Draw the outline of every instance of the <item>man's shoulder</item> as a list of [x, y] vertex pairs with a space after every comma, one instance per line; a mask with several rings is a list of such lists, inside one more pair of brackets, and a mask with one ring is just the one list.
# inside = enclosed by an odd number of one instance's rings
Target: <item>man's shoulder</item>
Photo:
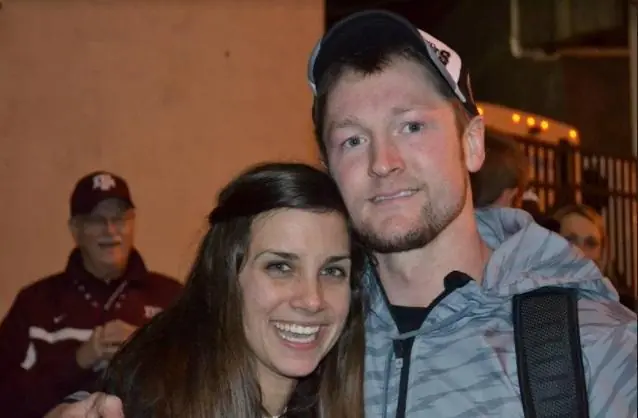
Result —
[[590, 409], [592, 416], [627, 416], [636, 417], [637, 381], [636, 357], [637, 331], [636, 314], [614, 300], [588, 300], [584, 299], [579, 302], [579, 314], [581, 342], [583, 349], [583, 358], [588, 381], [587, 385], [590, 395]]
[[11, 312], [23, 318], [39, 317], [44, 314], [50, 311], [51, 307], [55, 305], [65, 292], [66, 275], [63, 273], [57, 273], [52, 275], [42, 278], [25, 286], [19, 290], [11, 305]]
[[41, 296], [50, 296], [55, 293], [56, 293], [67, 284], [68, 278], [66, 272], [59, 272], [39, 279], [25, 286], [19, 291], [18, 296], [20, 298], [29, 298]]
[[578, 303], [579, 324], [581, 329], [581, 338], [584, 344], [588, 343], [592, 345], [597, 344], [602, 338], [620, 330], [625, 333], [633, 334], [635, 339], [637, 324], [636, 314], [616, 300], [610, 299], [601, 299], [597, 300], [587, 299], [580, 299]]

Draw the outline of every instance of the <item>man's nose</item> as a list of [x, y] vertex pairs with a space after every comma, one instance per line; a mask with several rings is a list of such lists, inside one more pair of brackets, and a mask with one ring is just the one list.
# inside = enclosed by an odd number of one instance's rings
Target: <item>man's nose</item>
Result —
[[405, 163], [401, 154], [396, 145], [389, 139], [387, 140], [379, 141], [373, 145], [371, 154], [370, 155], [370, 163], [369, 170], [371, 175], [377, 177], [385, 177], [394, 172], [401, 171], [405, 168]]
[[112, 219], [107, 218], [103, 219], [103, 224], [105, 232], [111, 235], [115, 235], [119, 233], [119, 224], [117, 220], [113, 219]]

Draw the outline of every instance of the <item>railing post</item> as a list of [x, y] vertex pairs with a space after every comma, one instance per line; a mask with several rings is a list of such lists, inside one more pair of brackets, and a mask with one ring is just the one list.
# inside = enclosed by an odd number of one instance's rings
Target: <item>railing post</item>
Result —
[[567, 139], [561, 139], [556, 148], [556, 152], [554, 162], [555, 166], [554, 168], [556, 175], [556, 188], [557, 190], [555, 203], [555, 207], [559, 207], [576, 202], [576, 192], [577, 186], [576, 181], [577, 177], [575, 159], [575, 150]]

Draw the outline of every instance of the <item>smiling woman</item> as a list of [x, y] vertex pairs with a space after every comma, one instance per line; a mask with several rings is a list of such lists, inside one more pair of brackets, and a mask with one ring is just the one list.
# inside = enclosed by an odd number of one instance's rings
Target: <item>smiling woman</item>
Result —
[[113, 360], [104, 377], [101, 390], [120, 397], [126, 418], [149, 417], [261, 417], [265, 416], [351, 418], [362, 417], [362, 393], [364, 341], [364, 300], [361, 283], [365, 260], [364, 250], [351, 238], [344, 205], [335, 185], [327, 174], [303, 164], [273, 164], [255, 167], [237, 177], [220, 193], [218, 205], [209, 216], [210, 227], [204, 237], [182, 296], [173, 307], [156, 316], [149, 325], [141, 329]]

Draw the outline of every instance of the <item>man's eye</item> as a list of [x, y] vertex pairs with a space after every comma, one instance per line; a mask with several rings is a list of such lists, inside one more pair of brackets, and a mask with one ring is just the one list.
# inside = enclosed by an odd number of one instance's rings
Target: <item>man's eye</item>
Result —
[[344, 147], [349, 148], [355, 147], [362, 144], [364, 139], [358, 136], [352, 136], [344, 141], [343, 144]]
[[407, 134], [416, 133], [422, 131], [424, 127], [424, 124], [420, 122], [408, 122], [403, 125], [401, 132]]

